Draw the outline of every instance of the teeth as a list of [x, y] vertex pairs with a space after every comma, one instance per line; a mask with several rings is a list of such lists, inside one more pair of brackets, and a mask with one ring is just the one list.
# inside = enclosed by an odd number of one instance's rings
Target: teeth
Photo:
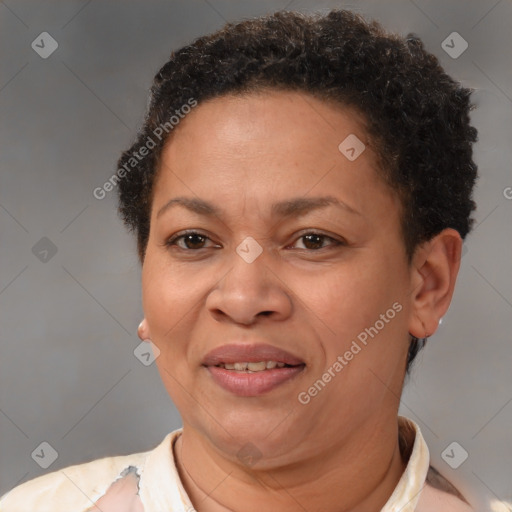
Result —
[[262, 362], [252, 362], [248, 363], [247, 368], [248, 370], [253, 371], [258, 371], [265, 370], [266, 368], [266, 362], [264, 361], [260, 361]]
[[253, 372], [262, 371], [268, 369], [281, 368], [285, 367], [285, 363], [273, 361], [261, 361], [259, 362], [246, 362], [226, 363], [222, 363], [218, 366], [226, 368], [225, 369], [229, 370], [246, 371]]

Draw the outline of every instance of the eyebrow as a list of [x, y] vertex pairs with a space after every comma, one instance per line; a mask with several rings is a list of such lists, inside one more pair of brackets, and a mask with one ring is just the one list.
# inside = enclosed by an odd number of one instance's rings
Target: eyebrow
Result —
[[[304, 215], [313, 210], [333, 206], [340, 208], [349, 213], [362, 216], [362, 214], [344, 202], [333, 196], [309, 197], [304, 197], [294, 198], [273, 204], [271, 210], [272, 215], [285, 218], [287, 217]], [[175, 206], [181, 206], [197, 214], [207, 216], [223, 216], [223, 211], [213, 204], [198, 198], [191, 198], [182, 196], [171, 199], [159, 209], [155, 218], [158, 218], [167, 211]]]

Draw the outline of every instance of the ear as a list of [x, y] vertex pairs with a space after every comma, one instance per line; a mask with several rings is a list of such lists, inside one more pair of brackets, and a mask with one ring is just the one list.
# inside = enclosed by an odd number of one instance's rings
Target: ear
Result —
[[439, 321], [447, 311], [451, 301], [460, 264], [462, 241], [459, 233], [451, 228], [447, 228], [430, 240], [421, 245], [414, 253], [411, 269], [411, 309], [412, 313], [409, 323], [409, 333], [418, 338], [430, 337], [436, 331], [439, 325]]
[[151, 341], [151, 337], [148, 324], [146, 318], [144, 318], [140, 324], [139, 324], [137, 332], [140, 339], [144, 341]]

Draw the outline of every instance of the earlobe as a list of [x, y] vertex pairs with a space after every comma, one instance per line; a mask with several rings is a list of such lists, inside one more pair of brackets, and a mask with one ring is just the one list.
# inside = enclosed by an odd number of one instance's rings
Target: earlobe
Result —
[[412, 286], [411, 295], [412, 312], [409, 327], [409, 333], [418, 338], [425, 338], [434, 334], [439, 326], [439, 321], [445, 314], [451, 301], [460, 264], [462, 240], [458, 232], [451, 228], [447, 228], [420, 247], [415, 253], [411, 267], [411, 282]]
[[142, 341], [151, 341], [151, 338], [149, 329], [146, 318], [144, 318], [139, 325], [137, 331], [137, 333], [139, 337]]

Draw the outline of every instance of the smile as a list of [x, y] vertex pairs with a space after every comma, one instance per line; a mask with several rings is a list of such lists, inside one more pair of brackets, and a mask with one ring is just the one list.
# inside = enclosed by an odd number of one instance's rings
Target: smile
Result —
[[242, 397], [253, 397], [262, 395], [268, 393], [296, 377], [304, 370], [306, 364], [301, 364], [293, 366], [273, 361], [249, 362], [219, 364], [215, 366], [210, 366], [206, 367], [216, 384], [229, 393]]
[[225, 363], [221, 363], [216, 367], [224, 368], [228, 370], [242, 371], [251, 373], [252, 372], [257, 372], [277, 368], [289, 367], [292, 365], [288, 365], [282, 362], [270, 361], [261, 361], [259, 362], [245, 362]]

